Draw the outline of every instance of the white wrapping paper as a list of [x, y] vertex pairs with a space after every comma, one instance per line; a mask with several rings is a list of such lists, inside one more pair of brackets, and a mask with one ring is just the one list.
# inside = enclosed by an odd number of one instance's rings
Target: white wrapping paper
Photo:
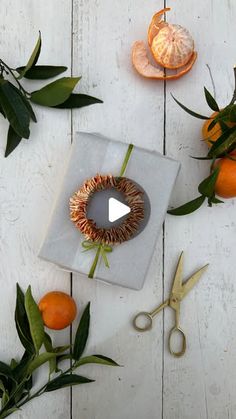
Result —
[[[66, 173], [54, 207], [48, 229], [39, 254], [41, 258], [54, 263], [69, 271], [81, 273], [87, 275], [89, 271], [95, 255], [95, 250], [84, 252], [81, 243], [85, 238], [69, 219], [69, 199], [85, 180], [97, 174], [108, 174], [119, 175], [123, 160], [127, 150], [127, 144], [105, 138], [97, 134], [85, 133], [80, 132], [72, 145]], [[110, 268], [106, 268], [102, 261], [98, 264], [94, 278], [113, 284], [138, 290], [142, 288], [155, 247], [158, 235], [164, 220], [172, 189], [180, 166], [179, 162], [163, 156], [156, 152], [143, 149], [134, 146], [126, 171], [125, 176], [135, 181], [147, 192], [151, 205], [151, 211], [149, 220], [145, 228], [140, 234], [128, 241], [114, 247], [113, 252], [107, 254], [109, 260]]]

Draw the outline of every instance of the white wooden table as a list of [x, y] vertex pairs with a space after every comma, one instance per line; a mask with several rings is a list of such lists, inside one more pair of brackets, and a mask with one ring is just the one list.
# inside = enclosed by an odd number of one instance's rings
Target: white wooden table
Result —
[[[205, 207], [194, 214], [183, 218], [167, 216], [144, 289], [139, 292], [109, 286], [61, 271], [56, 267], [38, 259], [37, 255], [55, 195], [61, 181], [63, 164], [77, 129], [94, 131], [145, 147], [155, 149], [181, 161], [182, 167], [172, 198], [172, 204], [176, 205], [195, 197], [197, 184], [208, 173], [208, 163], [191, 160], [189, 155], [200, 155], [205, 152], [205, 145], [199, 141], [201, 122], [184, 113], [170, 97], [171, 92], [188, 106], [203, 112], [208, 110], [203, 98], [203, 85], [213, 91], [222, 107], [229, 100], [233, 87], [233, 66], [235, 62], [235, 36], [236, 2], [232, 0], [168, 0], [164, 1], [124, 0], [20, 0], [1, 0], [0, 45], [1, 57], [14, 66], [25, 63], [41, 29], [43, 45], [39, 63], [68, 65], [68, 75], [83, 75], [79, 91], [103, 98], [104, 104], [71, 112], [37, 108], [38, 123], [33, 126], [30, 141], [24, 141], [9, 158], [4, 159], [7, 124], [1, 118], [0, 167], [0, 337], [0, 359], [7, 361], [21, 351], [14, 324], [15, 284], [17, 280], [24, 289], [30, 282], [37, 299], [49, 290], [58, 289], [72, 292], [81, 310], [90, 299], [92, 310], [92, 326], [87, 352], [104, 354], [112, 357], [122, 364], [124, 368], [112, 368], [89, 365], [80, 370], [85, 374], [96, 379], [95, 383], [63, 390], [36, 399], [21, 412], [15, 414], [15, 418], [33, 419], [121, 419], [217, 419], [236, 418], [236, 329], [235, 248], [236, 242], [235, 199], [212, 209]], [[153, 13], [166, 5], [172, 7], [167, 20], [189, 28], [195, 40], [199, 57], [192, 71], [181, 80], [168, 83], [145, 81], [133, 71], [130, 60], [130, 47], [136, 39], [145, 39], [147, 26]], [[187, 335], [188, 349], [183, 359], [172, 358], [167, 351], [167, 333], [173, 319], [171, 310], [159, 315], [152, 333], [137, 334], [130, 325], [130, 319], [137, 310], [153, 308], [168, 294], [176, 261], [182, 248], [186, 255], [185, 271], [187, 275], [206, 262], [211, 263], [208, 272], [182, 305], [181, 323]], [[55, 334], [58, 341], [69, 341], [70, 330]], [[211, 68], [211, 78], [206, 63]]]

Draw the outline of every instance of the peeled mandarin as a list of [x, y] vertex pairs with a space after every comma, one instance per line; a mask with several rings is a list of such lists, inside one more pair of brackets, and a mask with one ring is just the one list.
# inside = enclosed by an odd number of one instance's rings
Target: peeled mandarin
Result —
[[169, 24], [162, 27], [154, 38], [151, 45], [151, 50], [155, 59], [157, 63], [165, 68], [176, 69], [185, 65], [190, 59], [193, 53], [194, 49], [194, 43], [193, 39], [188, 30], [179, 25], [175, 24]]

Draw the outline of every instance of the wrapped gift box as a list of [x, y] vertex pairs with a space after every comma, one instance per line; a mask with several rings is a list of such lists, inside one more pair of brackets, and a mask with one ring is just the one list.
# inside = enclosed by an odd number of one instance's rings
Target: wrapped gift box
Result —
[[[39, 256], [48, 261], [52, 262], [69, 271], [81, 273], [87, 276], [95, 255], [95, 250], [84, 252], [82, 244], [85, 238], [70, 220], [69, 211], [69, 200], [73, 193], [78, 190], [85, 180], [97, 174], [111, 174], [118, 177], [127, 149], [127, 144], [111, 140], [97, 134], [85, 133], [80, 132], [71, 147], [71, 151], [64, 179], [55, 204], [43, 244], [40, 250]], [[155, 247], [158, 235], [164, 220], [170, 197], [180, 166], [179, 162], [152, 151], [134, 146], [126, 171], [125, 176], [133, 180], [143, 188], [149, 198], [150, 204], [149, 218], [145, 228], [131, 239], [119, 245], [114, 246], [113, 251], [108, 256], [110, 268], [107, 268], [101, 260], [95, 272], [95, 278], [110, 283], [138, 290], [142, 288]]]

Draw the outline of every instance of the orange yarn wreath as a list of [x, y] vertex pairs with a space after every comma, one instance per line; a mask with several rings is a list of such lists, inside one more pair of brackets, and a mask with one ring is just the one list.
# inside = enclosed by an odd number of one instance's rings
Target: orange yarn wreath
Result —
[[[144, 202], [142, 198], [143, 193], [136, 185], [133, 181], [125, 177], [115, 177], [111, 175], [101, 175], [97, 174], [97, 175], [85, 181], [81, 187], [70, 199], [70, 219], [81, 232], [87, 240], [97, 243], [109, 245], [119, 244], [130, 239], [137, 230], [138, 230], [140, 222], [144, 219]], [[114, 188], [123, 194], [127, 203], [131, 210], [126, 219], [117, 227], [113, 227], [108, 229], [104, 228], [98, 228], [93, 220], [87, 218], [87, 211], [89, 200], [94, 193], [100, 191], [112, 188]]]

